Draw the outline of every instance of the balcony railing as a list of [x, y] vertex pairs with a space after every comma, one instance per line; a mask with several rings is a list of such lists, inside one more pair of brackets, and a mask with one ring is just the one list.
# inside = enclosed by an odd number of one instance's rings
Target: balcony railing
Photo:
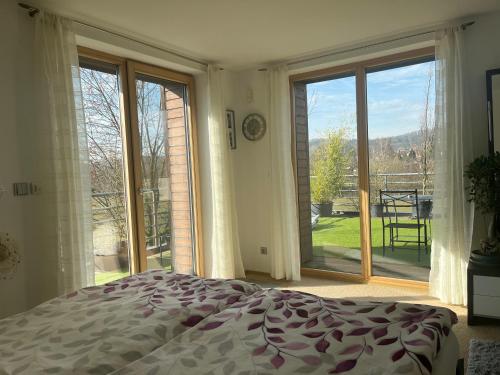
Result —
[[[433, 182], [434, 174], [430, 173], [425, 174], [417, 172], [407, 172], [403, 173], [382, 173], [370, 174], [370, 199], [371, 203], [378, 202], [379, 196], [379, 190], [405, 190], [416, 189], [420, 195], [432, 195], [434, 188]], [[334, 201], [334, 210], [350, 210], [359, 211], [358, 178], [357, 174], [343, 175], [346, 180], [340, 191], [340, 195]], [[427, 176], [426, 184], [424, 187], [424, 177]], [[311, 180], [317, 176], [310, 176]]]
[[[168, 249], [170, 245], [171, 230], [170, 225], [170, 201], [159, 200], [159, 189], [143, 189], [144, 211], [144, 218], [147, 250], [151, 252]], [[92, 215], [94, 228], [108, 224], [113, 225], [116, 232], [122, 241], [126, 241], [127, 225], [125, 202], [125, 197], [123, 192], [100, 192], [98, 193], [92, 193]]]
[[[384, 173], [370, 174], [370, 186], [373, 190], [373, 184], [377, 187], [376, 191], [380, 189], [387, 190], [400, 190], [417, 189], [420, 194], [432, 195], [433, 189], [433, 178], [434, 174], [428, 173], [427, 175], [429, 179], [428, 183], [432, 186], [426, 186], [424, 192], [423, 181], [424, 174], [416, 172], [406, 173]], [[345, 184], [345, 187], [340, 191], [345, 192], [357, 192], [357, 189], [352, 188], [357, 186], [358, 175], [352, 174], [343, 176], [350, 181]]]

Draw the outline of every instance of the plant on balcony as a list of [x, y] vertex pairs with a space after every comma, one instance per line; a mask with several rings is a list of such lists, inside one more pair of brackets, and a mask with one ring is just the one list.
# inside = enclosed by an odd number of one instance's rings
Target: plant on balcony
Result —
[[313, 203], [320, 205], [320, 216], [331, 216], [333, 200], [341, 195], [341, 190], [345, 182], [345, 176], [348, 168], [352, 153], [348, 148], [348, 140], [346, 136], [346, 130], [342, 128], [341, 129], [329, 130], [325, 142], [318, 147], [312, 156], [311, 169], [311, 174], [315, 177], [311, 179], [311, 195]]
[[465, 176], [470, 180], [469, 192], [470, 196], [469, 201], [474, 202], [475, 208], [479, 210], [482, 214], [490, 218], [490, 222], [488, 230], [488, 238], [481, 241], [481, 255], [494, 255], [498, 256], [500, 253], [500, 152], [496, 152], [487, 156], [481, 156], [472, 161], [468, 166], [465, 172]]

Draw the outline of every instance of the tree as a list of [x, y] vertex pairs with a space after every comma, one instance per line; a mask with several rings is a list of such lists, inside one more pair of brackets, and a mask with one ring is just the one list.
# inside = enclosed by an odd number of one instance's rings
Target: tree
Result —
[[[89, 68], [80, 68], [80, 74], [88, 145], [93, 203], [92, 204], [94, 224], [94, 229], [101, 225], [112, 225], [121, 243], [127, 242], [127, 230], [124, 168], [120, 103], [120, 89], [117, 75]], [[150, 237], [159, 234], [154, 231], [159, 227], [153, 227], [153, 223], [160, 224], [160, 234], [168, 231], [168, 218], [157, 219], [158, 211], [164, 211], [169, 207], [159, 207], [159, 193], [160, 179], [167, 176], [166, 130], [165, 107], [165, 89], [162, 85], [137, 79], [136, 85], [139, 131], [141, 146], [141, 164], [143, 179], [143, 187], [149, 191], [144, 197], [144, 207], [146, 223], [146, 236]], [[155, 194], [154, 204], [151, 194]]]
[[433, 156], [434, 148], [435, 128], [434, 119], [434, 107], [433, 109], [430, 102], [431, 96], [431, 90], [433, 78], [433, 71], [432, 67], [429, 67], [424, 98], [424, 106], [421, 118], [419, 134], [421, 139], [421, 144], [420, 144], [418, 161], [419, 169], [422, 175], [422, 193], [427, 194], [430, 183], [431, 177], [434, 170], [434, 160]]
[[325, 142], [320, 145], [313, 154], [312, 159], [311, 172], [314, 177], [311, 181], [312, 199], [314, 203], [331, 203], [335, 198], [339, 197], [346, 180], [345, 176], [350, 164], [352, 157], [352, 151], [348, 149], [348, 140], [346, 136], [346, 129], [341, 128], [334, 130], [329, 130]]
[[93, 215], [95, 228], [100, 223], [110, 220], [113, 224], [120, 241], [126, 241], [127, 237], [123, 178], [123, 159], [121, 133], [120, 108], [118, 80], [115, 75], [91, 69], [81, 68], [80, 72], [86, 130], [87, 134], [93, 201]]
[[309, 118], [316, 110], [318, 106], [318, 100], [319, 98], [318, 93], [316, 88], [314, 88], [309, 92], [308, 90], [307, 95], [307, 114]]
[[[141, 163], [143, 175], [143, 185], [144, 189], [149, 189], [147, 195], [143, 195], [143, 203], [145, 218], [145, 226], [146, 236], [154, 240], [162, 233], [168, 230], [168, 218], [162, 217], [161, 220], [158, 216], [158, 212], [163, 209], [168, 209], [168, 207], [160, 207], [160, 179], [168, 175], [167, 167], [166, 142], [166, 125], [165, 90], [162, 85], [142, 80], [136, 80], [137, 92], [137, 103], [139, 126], [139, 131], [141, 142]], [[154, 246], [159, 244], [149, 241], [148, 245]]]

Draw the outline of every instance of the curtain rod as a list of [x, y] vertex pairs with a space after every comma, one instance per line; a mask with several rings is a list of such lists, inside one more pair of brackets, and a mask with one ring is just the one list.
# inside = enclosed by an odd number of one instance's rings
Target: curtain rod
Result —
[[[340, 54], [347, 53], [389, 43], [434, 33], [443, 29], [443, 27], [434, 29], [403, 36], [362, 45], [350, 48], [335, 51], [327, 52], [322, 54], [295, 60], [292, 60], [286, 63], [287, 66], [298, 64], [310, 61]], [[474, 25], [476, 21], [470, 21], [458, 25], [462, 30], [466, 30], [470, 26]], [[258, 70], [263, 71], [267, 70], [266, 67]]]
[[[208, 63], [207, 62], [190, 57], [171, 50], [165, 49], [131, 37], [94, 25], [86, 23], [85, 22], [70, 18], [71, 21], [75, 23], [95, 29], [126, 39], [143, 45], [178, 57], [201, 65], [208, 67]], [[22, 8], [28, 10], [29, 16], [33, 17], [40, 12], [40, 9], [24, 3], [17, 3]]]

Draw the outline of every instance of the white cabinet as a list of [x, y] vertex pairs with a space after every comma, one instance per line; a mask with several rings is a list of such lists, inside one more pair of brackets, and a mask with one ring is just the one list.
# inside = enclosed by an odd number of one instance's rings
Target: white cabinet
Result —
[[473, 275], [473, 302], [473, 311], [474, 315], [493, 318], [500, 318], [500, 277]]

